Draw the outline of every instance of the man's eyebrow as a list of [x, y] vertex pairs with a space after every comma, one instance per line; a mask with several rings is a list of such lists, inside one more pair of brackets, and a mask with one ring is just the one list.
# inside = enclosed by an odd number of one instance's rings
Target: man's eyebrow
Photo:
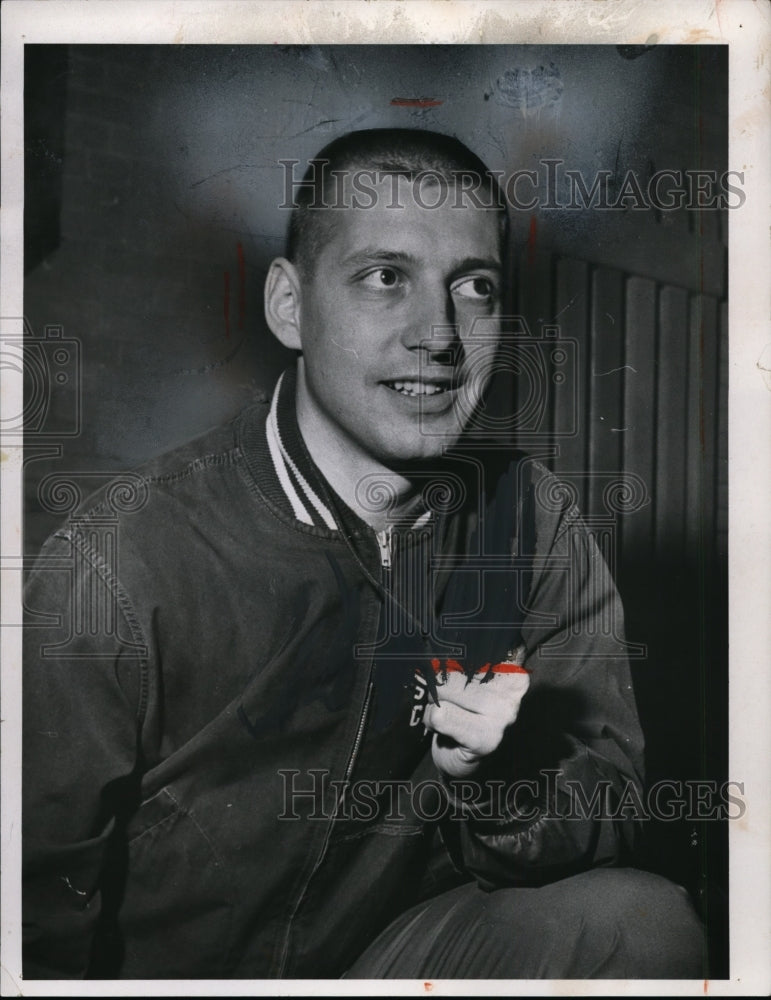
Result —
[[375, 247], [367, 247], [348, 256], [342, 260], [344, 264], [364, 265], [383, 262], [412, 264], [416, 263], [416, 258], [409, 252]]
[[[415, 256], [405, 251], [373, 247], [368, 247], [350, 255], [343, 260], [343, 264], [348, 265], [363, 266], [380, 263], [394, 263], [414, 264], [419, 261]], [[496, 258], [469, 257], [461, 260], [454, 264], [451, 270], [452, 275], [458, 275], [475, 270], [489, 270], [499, 272], [501, 268], [501, 262]]]
[[456, 273], [461, 273], [474, 270], [484, 270], [501, 271], [502, 267], [500, 260], [496, 258], [483, 258], [473, 257], [471, 258], [466, 258], [459, 262], [452, 270]]

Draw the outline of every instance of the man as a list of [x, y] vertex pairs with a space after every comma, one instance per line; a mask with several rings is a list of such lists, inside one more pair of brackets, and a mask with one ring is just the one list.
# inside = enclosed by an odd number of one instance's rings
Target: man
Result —
[[279, 341], [298, 352], [297, 367], [284, 373], [269, 404], [256, 403], [232, 423], [143, 467], [132, 503], [108, 489], [90, 499], [47, 544], [27, 592], [25, 691], [26, 976], [190, 977], [700, 977], [700, 929], [683, 889], [626, 867], [635, 831], [618, 804], [641, 783], [642, 742], [626, 663], [618, 648], [621, 606], [606, 567], [574, 508], [555, 499], [553, 480], [541, 466], [476, 432], [501, 339], [506, 215], [495, 180], [462, 143], [424, 131], [380, 130], [345, 135], [321, 152], [297, 195], [287, 257], [273, 261], [266, 283], [266, 317]]

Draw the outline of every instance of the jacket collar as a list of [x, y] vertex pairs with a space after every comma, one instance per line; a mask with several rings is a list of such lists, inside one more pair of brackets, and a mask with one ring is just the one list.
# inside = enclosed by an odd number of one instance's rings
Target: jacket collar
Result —
[[[267, 481], [264, 473], [256, 479], [265, 495], [298, 523], [321, 532], [341, 532], [349, 538], [370, 537], [374, 532], [333, 490], [308, 452], [297, 422], [296, 409], [296, 367], [291, 367], [281, 375], [274, 390], [266, 420], [259, 436], [254, 436], [254, 427], [246, 430], [244, 443], [262, 455], [261, 467], [268, 470]], [[422, 504], [415, 512], [414, 522], [402, 527], [423, 528], [431, 519], [431, 511]]]
[[302, 523], [318, 526], [323, 525], [333, 531], [339, 529], [331, 508], [321, 497], [318, 481], [320, 473], [307, 452], [297, 424], [294, 401], [296, 374], [293, 370], [281, 375], [275, 388], [266, 424], [266, 437], [273, 468], [286, 500], [289, 504], [296, 519]]

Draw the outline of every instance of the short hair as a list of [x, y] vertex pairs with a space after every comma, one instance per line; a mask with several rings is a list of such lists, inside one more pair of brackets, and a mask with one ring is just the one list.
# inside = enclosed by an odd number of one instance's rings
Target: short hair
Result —
[[462, 184], [464, 178], [470, 178], [487, 196], [482, 207], [498, 209], [499, 215], [499, 235], [501, 252], [503, 256], [508, 234], [508, 217], [506, 203], [496, 177], [476, 154], [455, 137], [423, 129], [383, 128], [353, 131], [340, 136], [326, 146], [311, 160], [294, 197], [287, 244], [287, 256], [306, 278], [312, 274], [314, 260], [322, 246], [330, 209], [326, 207], [335, 175], [358, 170], [397, 174], [414, 180], [423, 174], [445, 180], [449, 185]]

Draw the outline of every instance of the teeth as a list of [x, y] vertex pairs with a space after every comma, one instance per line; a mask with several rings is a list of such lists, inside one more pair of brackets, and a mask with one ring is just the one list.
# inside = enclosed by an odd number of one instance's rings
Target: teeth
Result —
[[390, 383], [396, 391], [406, 395], [432, 395], [446, 391], [446, 386], [431, 383], [412, 381], [395, 381]]

